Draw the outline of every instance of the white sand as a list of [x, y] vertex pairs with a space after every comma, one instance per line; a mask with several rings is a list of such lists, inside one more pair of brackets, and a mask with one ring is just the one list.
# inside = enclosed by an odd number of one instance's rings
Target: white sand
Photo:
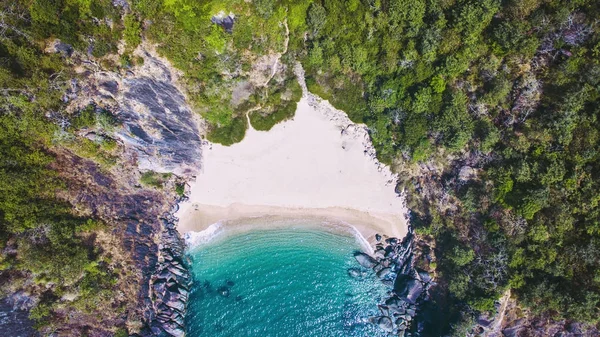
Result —
[[350, 225], [371, 241], [376, 233], [402, 238], [407, 232], [404, 199], [396, 194], [394, 190], [397, 178], [388, 167], [377, 162], [365, 126], [353, 124], [342, 111], [336, 110], [327, 102], [307, 93], [306, 87], [293, 119], [276, 125], [266, 133], [249, 128], [243, 141], [228, 147], [217, 144], [208, 144], [204, 146], [201, 172], [191, 187], [190, 200], [182, 204], [177, 215], [180, 219], [178, 228], [182, 233], [204, 230], [216, 222], [239, 222], [246, 218], [267, 217], [300, 218], [315, 218]]

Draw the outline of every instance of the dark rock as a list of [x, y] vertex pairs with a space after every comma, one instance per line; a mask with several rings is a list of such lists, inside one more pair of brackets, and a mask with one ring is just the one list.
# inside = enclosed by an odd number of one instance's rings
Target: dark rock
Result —
[[383, 317], [384, 316], [389, 316], [390, 312], [389, 311], [389, 307], [388, 307], [384, 305], [378, 305], [378, 309], [379, 309]]
[[378, 264], [374, 266], [373, 269], [374, 272], [377, 273], [384, 269], [386, 267], [382, 266], [384, 265]]
[[390, 268], [388, 267], [386, 267], [377, 272], [377, 277], [381, 279], [386, 279], [392, 272]]
[[395, 293], [401, 298], [406, 298], [409, 302], [414, 303], [421, 295], [423, 291], [423, 286], [421, 282], [407, 275], [399, 275], [396, 280], [394, 287]]
[[398, 243], [398, 239], [396, 238], [389, 238], [385, 240], [385, 242], [391, 245], [397, 245]]
[[228, 287], [233, 287], [235, 285], [234, 281], [228, 280], [227, 279], [226, 284]]
[[243, 300], [243, 296], [239, 295], [235, 297], [235, 301], [239, 302]]
[[381, 241], [382, 237], [380, 234], [376, 234], [375, 237], [376, 241], [379, 242]]
[[185, 331], [183, 327], [178, 324], [174, 322], [166, 322], [168, 323], [164, 323], [162, 327], [163, 327], [164, 331], [174, 337], [184, 337], [185, 335]]
[[375, 259], [368, 255], [364, 253], [360, 252], [356, 252], [354, 255], [355, 258], [360, 265], [366, 268], [372, 268], [377, 265], [377, 261]]
[[59, 40], [55, 40], [53, 48], [55, 53], [59, 53], [66, 57], [71, 57], [73, 53], [74, 50], [72, 46], [68, 44], [62, 42]]
[[28, 337], [39, 336], [39, 333], [34, 328], [34, 321], [29, 319], [29, 312], [25, 310], [21, 310], [18, 301], [13, 294], [11, 297], [0, 299], [0, 335], [3, 336]]
[[222, 296], [225, 297], [229, 297], [230, 295], [230, 289], [224, 286], [217, 288], [217, 292]]
[[416, 269], [417, 273], [417, 277], [423, 282], [426, 283], [428, 283], [432, 281], [432, 279], [428, 272], [425, 271], [421, 269]]
[[363, 272], [361, 269], [357, 268], [349, 268], [347, 271], [348, 275], [354, 278], [358, 278], [363, 276]]
[[389, 280], [385, 279], [380, 281], [385, 285], [389, 287], [393, 287], [394, 283], [394, 281], [393, 280]]
[[214, 16], [211, 18], [211, 22], [215, 24], [220, 25], [226, 32], [231, 33], [232, 33], [233, 28], [234, 24], [234, 20], [235, 18], [231, 15], [226, 16], [222, 15], [218, 16]]
[[107, 91], [113, 95], [115, 95], [118, 93], [119, 87], [117, 82], [113, 80], [109, 81], [107, 81], [100, 83], [100, 87]]
[[392, 319], [386, 316], [383, 316], [378, 318], [377, 324], [383, 331], [388, 332], [392, 332], [393, 330], [393, 324]]

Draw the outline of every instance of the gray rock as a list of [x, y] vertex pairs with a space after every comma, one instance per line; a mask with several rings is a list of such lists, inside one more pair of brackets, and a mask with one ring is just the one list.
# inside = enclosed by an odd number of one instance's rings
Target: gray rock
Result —
[[163, 324], [163, 327], [164, 331], [174, 337], [184, 337], [185, 335], [185, 331], [182, 326], [174, 322], [168, 322]]
[[349, 268], [347, 271], [348, 275], [354, 278], [358, 278], [363, 276], [363, 271], [362, 271], [358, 268]]
[[396, 279], [395, 283], [394, 288], [395, 293], [401, 298], [406, 298], [410, 303], [415, 303], [422, 293], [424, 289], [422, 284], [419, 280], [415, 279], [408, 275], [399, 275]]
[[392, 319], [386, 316], [383, 316], [378, 318], [377, 324], [383, 331], [388, 332], [392, 332], [394, 327]]
[[377, 272], [377, 277], [380, 279], [386, 279], [392, 272], [390, 268], [388, 267], [386, 267]]
[[372, 268], [376, 266], [377, 265], [377, 261], [372, 257], [364, 253], [360, 252], [356, 252], [354, 255], [355, 258], [360, 265], [366, 268]]
[[378, 305], [378, 308], [382, 315], [383, 316], [390, 316], [390, 312], [389, 307], [388, 307], [384, 305]]
[[123, 80], [117, 93], [113, 96], [119, 104], [119, 110], [116, 116], [122, 127], [117, 130], [117, 134], [125, 145], [136, 150], [138, 157], [138, 165], [141, 170], [153, 170], [159, 172], [172, 172], [178, 175], [185, 176], [193, 175], [200, 168], [201, 154], [201, 140], [195, 115], [187, 103], [184, 96], [174, 85], [168, 68], [157, 59], [153, 58], [149, 55], [145, 55], [144, 67], [153, 69], [153, 73], [147, 72], [147, 76], [130, 77]]

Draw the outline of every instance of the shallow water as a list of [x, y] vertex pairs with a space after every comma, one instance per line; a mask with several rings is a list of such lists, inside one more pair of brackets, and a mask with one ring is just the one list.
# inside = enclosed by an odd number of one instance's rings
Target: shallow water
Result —
[[386, 336], [368, 321], [368, 317], [377, 315], [377, 306], [387, 291], [371, 272], [358, 279], [350, 277], [347, 272], [348, 268], [361, 268], [351, 254], [361, 248], [354, 237], [301, 227], [272, 230], [258, 230], [246, 233], [217, 238], [190, 251], [194, 284], [190, 298], [186, 322], [188, 336], [195, 337], [203, 336], [294, 337]]

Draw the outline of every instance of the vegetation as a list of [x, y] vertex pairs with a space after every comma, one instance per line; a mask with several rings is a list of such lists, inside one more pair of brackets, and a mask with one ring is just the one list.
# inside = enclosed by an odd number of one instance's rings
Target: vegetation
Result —
[[[92, 158], [105, 165], [112, 165], [116, 142], [101, 135], [94, 139], [81, 137], [85, 130], [112, 127], [115, 122], [108, 112], [89, 108], [70, 115], [66, 113], [63, 96], [74, 73], [65, 57], [75, 48], [100, 56], [116, 51], [121, 31], [119, 10], [113, 7], [111, 1], [73, 2], [28, 1], [12, 1], [0, 3], [0, 276], [0, 292], [3, 296], [15, 290], [23, 290], [32, 295], [40, 295], [38, 304], [31, 310], [30, 315], [40, 329], [58, 324], [61, 320], [57, 312], [67, 313], [66, 308], [84, 313], [91, 313], [114, 300], [114, 287], [120, 271], [95, 242], [95, 237], [105, 226], [101, 221], [79, 215], [68, 202], [58, 196], [66, 190], [65, 182], [53, 166], [57, 150], [64, 146], [84, 157]], [[57, 48], [58, 53], [43, 52], [44, 41], [51, 46], [53, 38], [58, 38], [72, 45]], [[105, 21], [93, 21], [92, 16], [115, 21], [110, 25]]]
[[140, 182], [144, 185], [155, 188], [162, 189], [166, 179], [167, 179], [172, 175], [169, 173], [160, 173], [153, 171], [146, 171], [141, 175]]
[[250, 114], [250, 122], [253, 128], [260, 131], [268, 131], [276, 124], [284, 120], [290, 119], [294, 116], [297, 104], [302, 94], [302, 89], [294, 77], [293, 79], [288, 80], [283, 88], [271, 88], [265, 91], [266, 98], [262, 99], [264, 105], [259, 110], [255, 111]]
[[[307, 49], [297, 51], [307, 71], [307, 83], [310, 90], [330, 100], [336, 107], [346, 111], [352, 120], [368, 124], [379, 159], [412, 173], [414, 179], [407, 179], [402, 184], [409, 192], [414, 224], [423, 239], [431, 241], [437, 261], [435, 268], [445, 295], [437, 300], [444, 311], [445, 327], [456, 326], [456, 320], [472, 321], [472, 317], [458, 312], [493, 311], [493, 302], [509, 287], [521, 302], [537, 314], [597, 324], [600, 311], [598, 205], [598, 120], [600, 31], [594, 21], [600, 14], [597, 1], [418, 1], [344, 2], [325, 0], [313, 2], [308, 11], [307, 28], [309, 35]], [[421, 162], [437, 168], [434, 173], [418, 170]], [[473, 177], [463, 178], [460, 174], [463, 167], [476, 171]]]
[[[432, 336], [470, 326], [477, 312], [493, 311], [493, 303], [508, 289], [536, 315], [600, 324], [600, 176], [600, 121], [600, 52], [599, 3], [592, 0], [451, 0], [373, 1], [369, 0], [251, 1], [132, 0], [130, 10], [113, 5], [111, 0], [71, 1], [19, 0], [2, 3], [0, 21], [0, 246], [3, 251], [1, 269], [30, 273], [41, 284], [60, 281], [66, 286], [40, 303], [30, 314], [41, 323], [54, 311], [57, 296], [76, 287], [83, 302], [102, 297], [112, 284], [108, 262], [85, 241], [88, 219], [74, 215], [70, 205], [55, 198], [62, 185], [51, 165], [56, 147], [65, 147], [110, 169], [115, 162], [119, 145], [104, 133], [115, 123], [109, 113], [90, 107], [72, 115], [66, 114], [62, 96], [73, 74], [73, 64], [60, 53], [45, 53], [43, 47], [58, 39], [112, 71], [118, 59], [124, 67], [143, 62], [128, 55], [146, 38], [184, 74], [182, 80], [192, 103], [209, 124], [208, 140], [228, 145], [242, 140], [249, 121], [256, 130], [270, 130], [276, 123], [292, 117], [301, 92], [290, 69], [297, 60], [305, 67], [307, 88], [347, 113], [353, 121], [366, 123], [380, 160], [405, 173], [402, 187], [408, 192], [413, 224], [420, 238], [429, 244], [433, 262], [421, 261], [423, 266], [435, 271], [439, 282], [437, 305], [443, 313]], [[140, 182], [160, 189], [164, 176], [146, 171]], [[230, 31], [210, 19], [224, 16], [235, 13], [234, 28]], [[270, 79], [271, 68], [277, 58], [284, 69]], [[123, 41], [125, 54], [115, 57]]]

